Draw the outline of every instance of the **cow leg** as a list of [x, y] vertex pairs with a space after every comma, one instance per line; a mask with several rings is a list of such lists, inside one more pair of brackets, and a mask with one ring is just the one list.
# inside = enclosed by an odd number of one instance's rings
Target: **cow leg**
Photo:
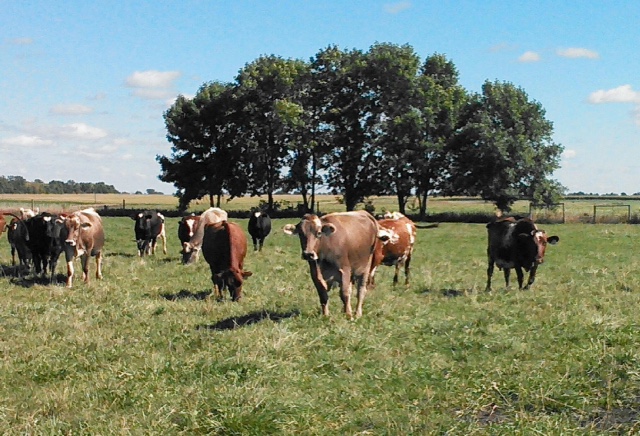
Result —
[[516, 266], [515, 268], [518, 281], [519, 289], [522, 289], [523, 287], [524, 274], [521, 267]]
[[162, 238], [163, 248], [163, 254], [167, 255], [167, 246], [166, 235], [163, 228], [163, 232], [160, 235], [161, 240]]
[[357, 288], [357, 301], [356, 314], [356, 318], [360, 318], [363, 313], [363, 306], [365, 297], [367, 292], [366, 283], [367, 279], [365, 273], [364, 275], [358, 276], [355, 281]]
[[73, 259], [69, 260], [67, 260], [67, 276], [66, 287], [71, 288], [72, 286], [74, 271]]
[[533, 285], [535, 278], [537, 267], [537, 265], [534, 265], [532, 269], [530, 270], [529, 275], [528, 282], [524, 289], [529, 289], [531, 285]]
[[397, 285], [399, 278], [399, 272], [401, 265], [400, 261], [395, 264], [395, 267], [393, 281], [393, 285], [394, 287]]
[[252, 240], [254, 248], [254, 251], [258, 251], [258, 242], [257, 238], [252, 236]]
[[504, 273], [505, 283], [505, 287], [507, 287], [508, 289], [510, 282], [510, 272], [511, 272], [510, 268], [504, 268], [503, 273]]
[[259, 241], [259, 251], [262, 251], [263, 246], [264, 242], [264, 238], [260, 238]]
[[405, 262], [405, 286], [409, 286], [410, 282], [410, 265], [411, 257], [408, 257]]
[[16, 264], [15, 257], [16, 249], [14, 245], [11, 245], [11, 250], [12, 262], [12, 266], [15, 266]]
[[98, 252], [95, 257], [96, 257], [96, 279], [101, 279], [103, 278], [102, 271], [102, 252]]
[[492, 277], [494, 270], [494, 263], [490, 258], [489, 261], [487, 271], [487, 282], [485, 290], [487, 291], [491, 291], [491, 283]]
[[327, 282], [323, 279], [321, 271], [316, 262], [309, 262], [310, 272], [311, 277], [313, 282], [315, 286], [320, 300], [321, 308], [322, 315], [327, 316], [329, 315], [328, 302], [328, 287]]
[[223, 297], [224, 284], [223, 280], [216, 275], [215, 274], [212, 276], [212, 280], [214, 285], [213, 289], [215, 298], [219, 301], [223, 300], [224, 296]]
[[348, 268], [344, 269], [341, 269], [337, 272], [340, 276], [338, 281], [340, 288], [340, 296], [343, 303], [343, 311], [349, 319], [353, 319], [353, 315], [351, 305], [351, 270]]
[[88, 273], [89, 267], [89, 257], [90, 257], [89, 253], [84, 253], [81, 257], [81, 264], [83, 273], [82, 274], [83, 281], [86, 283], [89, 283], [89, 277]]
[[375, 288], [375, 275], [377, 268], [378, 267], [375, 267], [370, 271], [368, 279], [368, 286], [372, 287], [370, 288]]

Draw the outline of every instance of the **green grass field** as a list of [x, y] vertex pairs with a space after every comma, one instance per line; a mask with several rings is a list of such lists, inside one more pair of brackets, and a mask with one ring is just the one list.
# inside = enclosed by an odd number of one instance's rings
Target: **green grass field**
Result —
[[[140, 259], [136, 255], [132, 219], [104, 218], [107, 238], [103, 280], [95, 281], [95, 263], [91, 264], [92, 283], [84, 286], [77, 273], [74, 287], [48, 286], [0, 276], [0, 434], [70, 434], [255, 435], [278, 434], [326, 435], [475, 434], [630, 434], [640, 432], [640, 274], [636, 250], [640, 227], [629, 225], [545, 225], [547, 232], [561, 236], [560, 244], [550, 247], [532, 290], [504, 289], [502, 274], [496, 270], [493, 292], [486, 293], [486, 230], [483, 225], [443, 223], [439, 228], [419, 230], [410, 287], [391, 288], [392, 268], [382, 267], [366, 300], [362, 319], [346, 321], [337, 291], [330, 292], [330, 318], [320, 317], [318, 299], [296, 240], [279, 231], [288, 220], [277, 220], [262, 253], [249, 252], [245, 266], [255, 274], [245, 282], [243, 299], [238, 303], [207, 298], [211, 283], [205, 261], [187, 267], [179, 263], [176, 219], [168, 219], [169, 254]], [[0, 236], [0, 263], [8, 274], [11, 261], [7, 239]]]

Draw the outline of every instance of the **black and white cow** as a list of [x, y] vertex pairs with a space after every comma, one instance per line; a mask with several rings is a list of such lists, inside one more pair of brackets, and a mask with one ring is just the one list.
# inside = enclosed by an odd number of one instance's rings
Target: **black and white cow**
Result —
[[271, 220], [269, 216], [266, 212], [255, 209], [251, 211], [251, 213], [248, 225], [248, 231], [252, 238], [254, 249], [254, 251], [261, 251], [266, 237], [268, 236], [271, 230]]
[[146, 254], [155, 254], [157, 243], [157, 239], [161, 238], [163, 242], [163, 253], [167, 254], [166, 242], [165, 221], [164, 216], [158, 212], [149, 210], [145, 210], [131, 217], [135, 222], [134, 228], [138, 251], [138, 255], [142, 257]]
[[540, 230], [531, 219], [526, 218], [516, 219], [512, 217], [500, 218], [486, 225], [488, 232], [488, 262], [486, 290], [491, 290], [491, 281], [494, 269], [494, 264], [504, 271], [506, 286], [509, 286], [510, 270], [515, 268], [520, 289], [522, 289], [524, 277], [522, 269], [529, 272], [529, 278], [525, 289], [530, 287], [534, 283], [537, 268], [539, 264], [543, 263], [547, 244], [555, 245], [559, 240], [559, 236], [547, 236], [544, 230]]

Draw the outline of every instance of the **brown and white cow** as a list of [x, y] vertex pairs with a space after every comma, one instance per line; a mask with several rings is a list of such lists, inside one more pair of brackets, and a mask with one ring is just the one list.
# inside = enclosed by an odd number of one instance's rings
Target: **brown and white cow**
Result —
[[302, 252], [302, 258], [308, 262], [311, 277], [319, 296], [322, 314], [328, 316], [328, 291], [335, 285], [339, 285], [344, 311], [348, 318], [353, 319], [351, 304], [351, 284], [355, 284], [357, 288], [357, 299], [356, 318], [362, 315], [363, 305], [367, 290], [367, 284], [379, 228], [375, 218], [365, 211], [333, 213], [320, 217], [314, 214], [306, 214], [297, 225], [288, 224], [282, 230], [289, 235], [299, 235]]
[[529, 272], [528, 282], [524, 289], [529, 288], [534, 282], [537, 269], [544, 260], [545, 251], [548, 244], [555, 245], [559, 240], [559, 236], [547, 236], [544, 230], [540, 230], [531, 219], [526, 218], [516, 219], [512, 217], [499, 218], [495, 221], [487, 224], [488, 234], [488, 262], [486, 290], [491, 290], [491, 281], [494, 269], [494, 264], [504, 271], [506, 286], [509, 287], [510, 270], [515, 268], [520, 289], [522, 289], [524, 278], [523, 269]]
[[201, 214], [192, 237], [188, 241], [183, 243], [182, 258], [183, 263], [188, 264], [197, 260], [199, 252], [201, 248], [205, 227], [210, 224], [226, 221], [228, 217], [227, 212], [217, 207], [213, 207], [208, 209]]
[[200, 215], [196, 215], [192, 213], [192, 214], [184, 217], [179, 221], [178, 226], [178, 238], [182, 248], [185, 243], [189, 242], [194, 235], [200, 219]]
[[405, 279], [405, 285], [409, 286], [410, 268], [410, 264], [416, 238], [417, 232], [414, 222], [402, 214], [395, 211], [393, 214], [386, 214], [384, 219], [378, 220], [381, 234], [386, 234], [385, 241], [378, 239], [374, 253], [370, 275], [370, 284], [375, 287], [375, 273], [379, 265], [391, 266], [395, 266], [395, 271], [393, 281], [394, 286], [397, 285], [400, 267], [404, 265]]
[[202, 247], [203, 256], [209, 265], [216, 298], [223, 299], [223, 290], [227, 288], [233, 301], [237, 301], [241, 298], [244, 279], [252, 275], [250, 271], [244, 271], [244, 262], [247, 252], [247, 239], [241, 227], [234, 223], [226, 221], [208, 224], [204, 228]]
[[93, 208], [89, 208], [64, 216], [60, 216], [57, 221], [63, 224], [62, 234], [64, 238], [64, 249], [67, 265], [67, 278], [66, 287], [72, 287], [74, 271], [73, 261], [76, 257], [80, 257], [83, 271], [83, 282], [89, 283], [89, 257], [93, 255], [96, 259], [96, 278], [102, 279], [102, 251], [104, 244], [105, 237], [101, 218]]
[[20, 217], [22, 220], [26, 220], [30, 218], [34, 217], [39, 214], [39, 207], [34, 210], [27, 208], [21, 208], [19, 209], [20, 213]]

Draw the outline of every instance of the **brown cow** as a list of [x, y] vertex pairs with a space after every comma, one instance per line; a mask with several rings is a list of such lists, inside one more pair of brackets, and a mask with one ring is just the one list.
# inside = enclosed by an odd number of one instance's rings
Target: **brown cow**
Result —
[[2, 234], [8, 226], [5, 218], [3, 214], [0, 214], [0, 237]]
[[201, 214], [196, 228], [192, 236], [189, 241], [183, 243], [182, 256], [183, 263], [188, 264], [197, 260], [199, 252], [201, 248], [205, 227], [209, 224], [218, 223], [216, 222], [226, 221], [228, 216], [226, 211], [216, 207], [213, 207], [208, 209]]
[[416, 227], [412, 220], [402, 214], [395, 212], [391, 217], [378, 220], [378, 223], [381, 228], [381, 234], [385, 234], [389, 238], [385, 241], [379, 240], [377, 241], [372, 263], [372, 268], [370, 274], [370, 284], [375, 287], [375, 273], [379, 265], [395, 266], [395, 271], [393, 281], [394, 286], [397, 285], [400, 267], [404, 265], [405, 277], [405, 285], [409, 286], [410, 268], [410, 264], [417, 233]]
[[89, 267], [88, 262], [90, 256], [96, 256], [96, 279], [102, 279], [102, 251], [104, 244], [105, 237], [101, 218], [92, 207], [74, 213], [67, 216], [60, 216], [57, 220], [58, 223], [62, 223], [65, 227], [62, 231], [64, 239], [64, 244], [63, 248], [65, 253], [67, 264], [67, 287], [72, 287], [74, 271], [73, 262], [76, 257], [80, 257], [83, 271], [83, 279], [85, 283], [89, 283], [89, 277], [88, 273]]
[[506, 286], [509, 287], [510, 269], [515, 268], [520, 289], [522, 289], [524, 277], [522, 269], [529, 272], [529, 278], [525, 289], [529, 288], [534, 282], [537, 268], [539, 264], [543, 263], [547, 244], [555, 245], [559, 240], [559, 236], [548, 236], [544, 231], [539, 229], [531, 219], [526, 218], [516, 219], [512, 217], [500, 218], [486, 225], [488, 232], [488, 262], [486, 291], [491, 291], [491, 281], [494, 269], [494, 264], [504, 271]]
[[340, 286], [340, 293], [345, 313], [349, 319], [353, 318], [351, 306], [351, 283], [357, 285], [357, 299], [356, 318], [361, 316], [368, 278], [371, 267], [373, 254], [378, 235], [379, 227], [374, 217], [364, 211], [330, 213], [321, 218], [313, 214], [306, 214], [297, 225], [287, 224], [283, 230], [287, 235], [299, 235], [302, 252], [302, 258], [309, 263], [311, 277], [317, 289], [323, 315], [328, 315], [328, 292], [334, 284]]
[[239, 225], [226, 221], [206, 225], [203, 231], [202, 250], [203, 256], [209, 265], [216, 298], [222, 299], [224, 288], [228, 290], [233, 301], [238, 301], [242, 295], [243, 280], [253, 274], [243, 269], [244, 260], [247, 252], [247, 238]]

